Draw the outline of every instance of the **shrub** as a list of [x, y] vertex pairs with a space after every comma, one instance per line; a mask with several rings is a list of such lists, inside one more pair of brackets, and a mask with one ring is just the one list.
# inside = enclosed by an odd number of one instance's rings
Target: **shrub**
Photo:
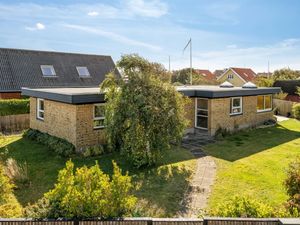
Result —
[[13, 193], [13, 188], [14, 186], [6, 175], [4, 171], [4, 169], [2, 165], [0, 165], [0, 217], [6, 218], [15, 217], [21, 217], [22, 215], [22, 208], [20, 204], [18, 202]]
[[274, 96], [274, 99], [278, 99], [285, 100], [286, 96], [287, 98], [288, 93], [282, 92], [282, 91], [277, 94], [274, 94], [273, 98]]
[[6, 163], [5, 172], [8, 177], [15, 182], [23, 183], [27, 183], [29, 180], [28, 174], [28, 170], [27, 163], [26, 162], [22, 164], [21, 163], [17, 163], [17, 161], [12, 158], [10, 158], [6, 160]]
[[97, 146], [88, 147], [84, 150], [83, 155], [84, 157], [88, 157], [102, 155], [105, 151], [105, 149], [103, 145], [95, 145]]
[[292, 108], [293, 115], [295, 118], [300, 120], [300, 103], [296, 103], [298, 104], [294, 104]]
[[60, 217], [71, 218], [90, 218], [94, 217], [109, 218], [114, 218], [129, 215], [134, 208], [136, 202], [136, 198], [130, 194], [132, 189], [131, 178], [127, 175], [122, 175], [121, 171], [113, 161], [114, 172], [111, 178], [102, 172], [97, 163], [93, 166], [89, 168], [85, 166], [77, 169], [74, 173], [74, 164], [70, 161], [68, 161], [65, 168], [59, 172], [58, 179], [54, 189], [45, 194], [43, 198], [34, 205], [28, 206], [25, 211], [26, 212], [26, 216], [36, 218], [56, 218]]
[[37, 130], [31, 129], [30, 129], [25, 132], [24, 132], [23, 136], [29, 139], [37, 142], [41, 144], [45, 145], [51, 150], [55, 152], [59, 155], [64, 157], [68, 157], [75, 153], [75, 146], [67, 141], [63, 139], [53, 136], [50, 135], [46, 133], [43, 133]]
[[10, 99], [6, 100], [0, 100], [0, 116], [12, 115], [21, 114], [25, 114], [29, 113], [29, 99]]
[[258, 201], [250, 197], [240, 197], [236, 196], [226, 202], [219, 204], [213, 209], [208, 213], [212, 216], [229, 217], [251, 217], [258, 218], [273, 217], [275, 213], [273, 208], [272, 207], [268, 205]]
[[287, 171], [287, 177], [284, 183], [287, 191], [287, 193], [289, 196], [288, 202], [287, 203], [287, 207], [291, 213], [294, 213], [296, 210], [299, 214], [300, 212], [300, 158], [299, 158], [294, 161], [295, 162], [290, 163], [289, 167]]

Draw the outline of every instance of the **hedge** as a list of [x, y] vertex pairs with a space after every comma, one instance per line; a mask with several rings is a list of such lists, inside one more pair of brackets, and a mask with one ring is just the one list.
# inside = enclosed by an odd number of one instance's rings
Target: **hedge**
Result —
[[0, 100], [0, 116], [13, 115], [22, 114], [26, 114], [30, 112], [29, 108], [30, 102], [29, 104], [29, 99], [6, 99], [4, 100]]

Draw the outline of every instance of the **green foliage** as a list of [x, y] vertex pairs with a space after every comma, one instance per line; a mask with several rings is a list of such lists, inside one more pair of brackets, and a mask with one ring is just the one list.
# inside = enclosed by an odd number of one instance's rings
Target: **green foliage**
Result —
[[285, 98], [286, 98], [288, 94], [284, 92], [280, 91], [278, 94], [274, 94], [273, 97], [273, 98], [278, 99], [285, 100]]
[[105, 152], [105, 149], [103, 145], [98, 145], [94, 146], [88, 147], [84, 150], [83, 155], [85, 157], [91, 157], [101, 155]]
[[300, 87], [297, 87], [297, 93], [300, 97]]
[[[135, 166], [139, 167], [152, 165], [156, 163], [162, 152], [170, 148], [170, 141], [180, 141], [187, 123], [185, 116], [184, 106], [187, 100], [179, 93], [175, 89], [172, 85], [162, 82], [153, 75], [151, 70], [147, 69], [135, 69], [128, 57], [123, 56], [118, 65], [128, 78], [127, 82], [116, 79], [111, 73], [102, 84], [101, 89], [106, 92], [106, 131], [108, 139], [108, 143], [111, 149], [118, 150], [129, 158]], [[133, 58], [137, 60], [138, 55]], [[145, 59], [141, 58], [138, 60], [142, 61]]]
[[68, 161], [65, 168], [59, 172], [58, 179], [54, 189], [45, 194], [43, 198], [37, 202], [37, 204], [29, 206], [25, 211], [27, 216], [37, 218], [47, 217], [52, 218], [64, 217], [65, 218], [90, 218], [94, 217], [111, 218], [121, 217], [130, 214], [134, 207], [137, 199], [129, 193], [132, 191], [131, 177], [128, 174], [124, 175], [115, 162], [113, 162], [114, 172], [111, 179], [108, 175], [104, 174], [97, 163], [93, 166], [89, 168], [85, 166], [78, 168], [74, 171], [74, 164], [70, 161]]
[[296, 119], [300, 120], [300, 103], [296, 103], [298, 104], [294, 104], [292, 108], [292, 111], [293, 115]]
[[276, 70], [273, 75], [273, 79], [276, 80], [285, 80], [296, 79], [300, 78], [300, 72], [295, 70], [292, 70], [288, 68], [283, 68], [285, 69]]
[[8, 158], [6, 161], [5, 173], [10, 179], [16, 183], [21, 183], [25, 184], [29, 182], [28, 170], [27, 163], [18, 163], [15, 159], [11, 158]]
[[123, 74], [125, 76], [133, 72], [146, 73], [150, 73], [161, 81], [170, 83], [171, 77], [171, 73], [170, 73], [165, 69], [163, 65], [155, 62], [150, 62], [144, 58], [139, 56], [138, 54], [129, 54], [127, 55], [123, 55], [121, 60], [118, 62], [118, 66], [120, 70]]
[[275, 217], [279, 215], [286, 215], [285, 211], [281, 209], [279, 211], [274, 209], [270, 206], [254, 199], [252, 197], [244, 196], [242, 197], [236, 196], [223, 203], [218, 204], [215, 208], [212, 209], [209, 213], [210, 216], [231, 217], [247, 217], [262, 218]]
[[299, 215], [300, 213], [300, 158], [297, 158], [295, 161], [290, 164], [288, 169], [287, 172], [287, 177], [284, 183], [286, 188], [289, 199], [287, 203], [287, 207], [291, 213], [295, 212], [296, 211]]
[[29, 99], [10, 99], [6, 100], [0, 100], [0, 116], [12, 115], [21, 114], [25, 114], [29, 113]]
[[45, 145], [51, 150], [55, 152], [59, 155], [64, 157], [68, 157], [75, 153], [75, 149], [74, 145], [63, 139], [52, 136], [46, 133], [43, 133], [37, 130], [31, 129], [30, 129], [25, 132], [24, 132], [23, 136], [31, 140], [33, 140], [41, 144]]
[[22, 208], [18, 202], [13, 194], [13, 188], [14, 186], [6, 175], [4, 171], [4, 169], [2, 165], [0, 165], [0, 217], [6, 218], [13, 217], [21, 217], [22, 215]]
[[259, 87], [272, 87], [274, 83], [274, 79], [272, 78], [270, 78], [259, 76], [255, 78], [254, 83]]
[[[176, 85], [181, 84], [181, 85], [190, 84], [190, 68], [184, 68], [184, 69], [173, 71], [171, 82], [176, 86]], [[199, 75], [195, 69], [192, 69], [192, 73], [193, 85], [215, 85], [219, 83], [215, 80], [208, 80]]]

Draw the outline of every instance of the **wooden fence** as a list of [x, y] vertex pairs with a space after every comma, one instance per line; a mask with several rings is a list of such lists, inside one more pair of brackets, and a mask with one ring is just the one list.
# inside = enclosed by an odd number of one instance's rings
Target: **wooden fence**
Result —
[[112, 220], [42, 220], [42, 221], [27, 219], [0, 219], [0, 225], [283, 225], [300, 224], [300, 218], [292, 219], [265, 219], [243, 218], [214, 218], [192, 219], [188, 219], [184, 218], [180, 219], [164, 218], [124, 218], [126, 219]]
[[292, 116], [292, 106], [296, 103], [294, 102], [278, 99], [273, 99], [273, 107], [276, 108], [276, 112], [277, 111], [279, 115], [291, 117], [289, 116]]
[[21, 114], [17, 115], [12, 115], [4, 116], [0, 116], [0, 132], [3, 133], [10, 133], [24, 130], [29, 128], [29, 114]]

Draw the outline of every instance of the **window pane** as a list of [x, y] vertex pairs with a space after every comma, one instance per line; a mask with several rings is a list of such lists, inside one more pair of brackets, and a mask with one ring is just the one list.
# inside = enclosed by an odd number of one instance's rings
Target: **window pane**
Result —
[[39, 100], [39, 108], [40, 110], [44, 110], [44, 101], [43, 100]]
[[236, 114], [237, 113], [241, 113], [241, 108], [234, 108], [231, 113]]
[[39, 111], [38, 114], [39, 119], [40, 118], [44, 118], [44, 112]]
[[197, 127], [204, 128], [208, 128], [208, 118], [206, 117], [197, 116]]
[[95, 105], [94, 110], [95, 110], [94, 112], [94, 116], [97, 117], [104, 117], [105, 115], [105, 106], [103, 105]]
[[55, 75], [55, 71], [53, 67], [54, 66], [41, 66], [42, 72], [44, 76], [54, 76]]
[[103, 127], [104, 125], [104, 120], [102, 119], [100, 120], [94, 120], [94, 127]]
[[206, 99], [197, 99], [197, 108], [204, 109], [208, 109], [208, 100]]
[[234, 99], [233, 100], [233, 105], [232, 103], [233, 107], [239, 107], [241, 105], [240, 98], [236, 98]]
[[271, 96], [269, 95], [267, 96], [265, 96], [265, 109], [271, 109]]
[[79, 76], [90, 76], [90, 74], [87, 68], [88, 67], [76, 67], [78, 72]]
[[204, 110], [197, 110], [197, 114], [198, 116], [201, 115], [207, 116], [208, 115], [208, 111]]
[[257, 96], [257, 110], [264, 110], [264, 96]]

